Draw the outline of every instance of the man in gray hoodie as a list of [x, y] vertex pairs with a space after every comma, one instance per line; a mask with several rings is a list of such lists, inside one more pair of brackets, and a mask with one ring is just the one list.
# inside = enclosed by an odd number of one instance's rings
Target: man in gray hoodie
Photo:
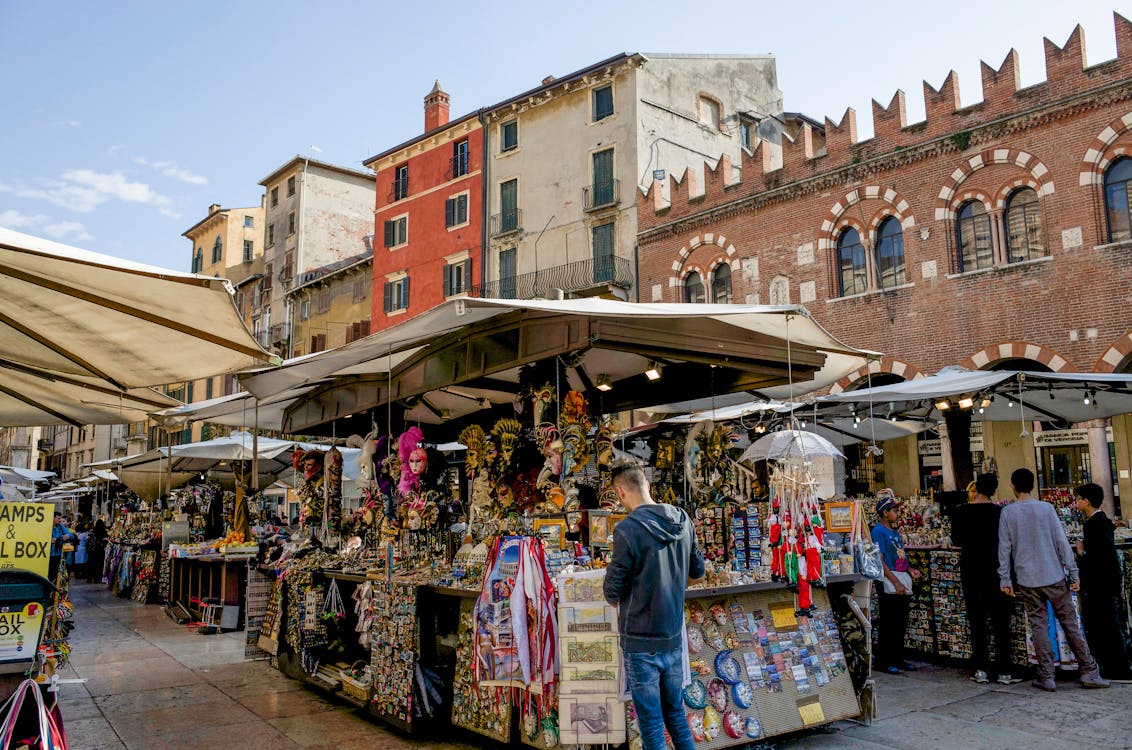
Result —
[[665, 750], [664, 732], [666, 725], [676, 750], [693, 750], [694, 743], [682, 704], [684, 599], [686, 586], [701, 579], [705, 573], [704, 560], [698, 547], [690, 519], [682, 509], [652, 500], [650, 486], [641, 467], [631, 462], [613, 467], [611, 481], [623, 506], [631, 513], [615, 528], [611, 561], [606, 571], [604, 594], [607, 601], [617, 607], [621, 647], [625, 655], [626, 674], [639, 723], [644, 750]]
[[1077, 566], [1063, 527], [1052, 505], [1032, 497], [1036, 477], [1029, 469], [1019, 468], [1011, 474], [1011, 484], [1016, 500], [1002, 508], [999, 524], [999, 574], [1001, 591], [1011, 597], [1016, 595], [1011, 569], [1017, 582], [1017, 594], [1024, 604], [1038, 662], [1038, 678], [1032, 683], [1034, 687], [1050, 692], [1056, 691], [1053, 651], [1049, 635], [1046, 602], [1050, 603], [1079, 665], [1081, 686], [1087, 688], [1108, 688], [1110, 683], [1103, 679], [1081, 631], [1070, 593], [1080, 590]]

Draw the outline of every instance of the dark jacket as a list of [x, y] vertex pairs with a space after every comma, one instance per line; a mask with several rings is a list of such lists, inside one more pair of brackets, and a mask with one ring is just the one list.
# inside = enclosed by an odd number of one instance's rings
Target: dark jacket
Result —
[[705, 571], [703, 558], [697, 544], [691, 521], [682, 509], [666, 504], [640, 505], [615, 527], [612, 559], [606, 571], [604, 593], [606, 600], [619, 608], [618, 618], [622, 649], [626, 652], [655, 653], [680, 647], [684, 621], [684, 596], [688, 578], [701, 578]]
[[1082, 589], [1086, 595], [1105, 596], [1115, 595], [1119, 592], [1121, 577], [1117, 553], [1114, 542], [1114, 525], [1103, 511], [1097, 511], [1083, 523], [1083, 537], [1085, 554], [1077, 557]]

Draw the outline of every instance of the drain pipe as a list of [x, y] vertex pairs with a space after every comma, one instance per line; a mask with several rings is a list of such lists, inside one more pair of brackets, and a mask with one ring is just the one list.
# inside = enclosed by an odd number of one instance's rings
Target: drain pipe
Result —
[[489, 182], [490, 131], [485, 115], [485, 111], [481, 109], [476, 114], [481, 127], [482, 136], [481, 197], [481, 290], [485, 289], [488, 282], [489, 233], [490, 211], [489, 201], [490, 197]]

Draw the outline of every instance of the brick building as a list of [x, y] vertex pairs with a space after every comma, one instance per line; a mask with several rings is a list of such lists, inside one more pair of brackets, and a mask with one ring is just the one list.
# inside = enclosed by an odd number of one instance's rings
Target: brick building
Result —
[[[888, 355], [873, 366], [872, 381], [915, 377], [956, 363], [968, 367], [1110, 372], [1132, 370], [1132, 244], [1128, 203], [1132, 167], [1132, 23], [1115, 13], [1117, 58], [1087, 67], [1080, 26], [1062, 47], [1045, 40], [1046, 81], [1020, 89], [1017, 54], [1012, 50], [998, 68], [982, 64], [983, 102], [960, 108], [957, 76], [952, 72], [938, 89], [924, 82], [926, 120], [908, 125], [902, 91], [885, 107], [873, 101], [874, 138], [858, 141], [852, 109], [836, 122], [786, 116], [780, 163], [762, 143], [735, 164], [726, 156], [706, 169], [702, 187], [691, 171], [667, 186], [655, 182], [639, 209], [640, 301], [802, 302], [836, 337]], [[1111, 420], [1115, 475], [1111, 478], [1103, 423], [1086, 425], [1089, 445], [1066, 459], [1078, 463], [1060, 475], [1068, 484], [1089, 475], [1103, 484], [1117, 478], [1126, 516], [1132, 512], [1130, 419]], [[1017, 426], [989, 423], [983, 426], [984, 453], [1004, 468], [1026, 464], [1042, 470], [1047, 484], [1060, 483], [1049, 472], [1056, 461], [1033, 449], [1033, 438], [1019, 438]], [[924, 471], [914, 438], [886, 450], [887, 480], [906, 492], [917, 489], [916, 474]], [[836, 386], [857, 388], [869, 373], [860, 372]]]

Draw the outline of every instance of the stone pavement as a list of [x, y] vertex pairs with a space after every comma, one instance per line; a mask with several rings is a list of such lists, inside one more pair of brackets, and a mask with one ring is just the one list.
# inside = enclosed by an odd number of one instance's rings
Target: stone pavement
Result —
[[[243, 662], [243, 632], [204, 636], [171, 622], [159, 608], [115, 598], [101, 586], [73, 584], [76, 628], [72, 636], [73, 658], [63, 677], [85, 677], [86, 684], [63, 686], [60, 700], [71, 750], [133, 750], [225, 747], [334, 748], [467, 750], [493, 744], [460, 732], [458, 742], [415, 741], [364, 717], [351, 708], [325, 699], [260, 662]], [[1132, 728], [1126, 718], [1132, 705], [1132, 685], [1115, 685], [1109, 690], [1084, 690], [1066, 680], [1054, 694], [1037, 691], [1026, 682], [1008, 687], [972, 684], [960, 671], [927, 667], [897, 676], [877, 675], [878, 719], [868, 726], [844, 721], [801, 735], [773, 740], [759, 745], [783, 750], [921, 748], [988, 750], [994, 748], [1063, 749], [1132, 748]]]

